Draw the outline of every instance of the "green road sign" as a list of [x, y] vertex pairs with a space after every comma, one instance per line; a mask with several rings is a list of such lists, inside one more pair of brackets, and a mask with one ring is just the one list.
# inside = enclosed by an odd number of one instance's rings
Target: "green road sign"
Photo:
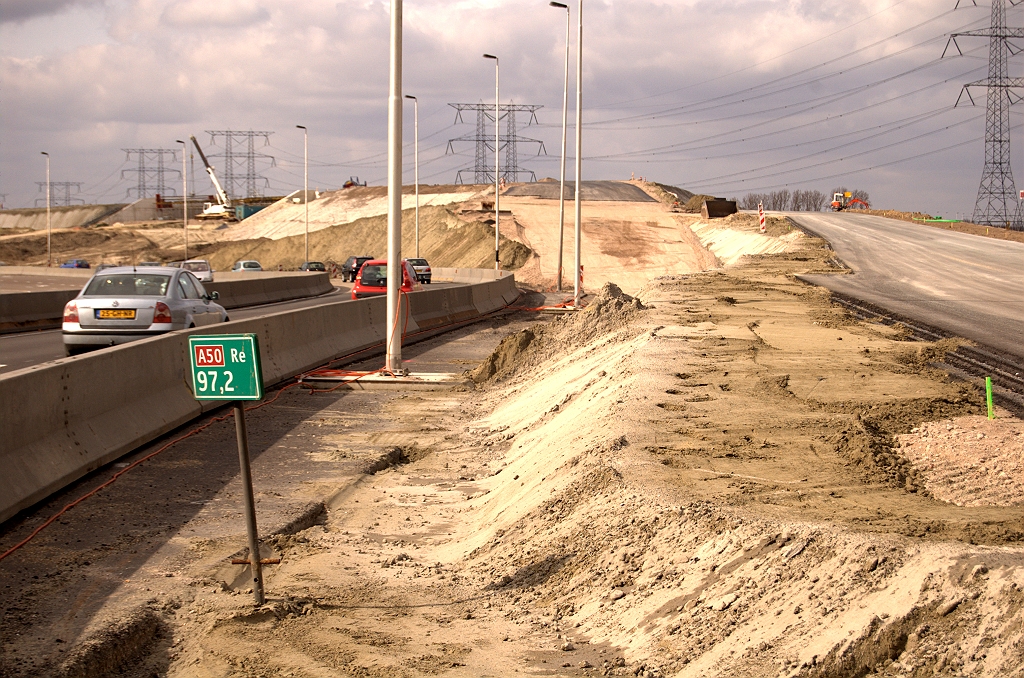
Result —
[[237, 335], [194, 335], [189, 337], [190, 357], [192, 369], [194, 397], [198, 400], [259, 400], [263, 398], [262, 377], [258, 339], [256, 334], [241, 334]]

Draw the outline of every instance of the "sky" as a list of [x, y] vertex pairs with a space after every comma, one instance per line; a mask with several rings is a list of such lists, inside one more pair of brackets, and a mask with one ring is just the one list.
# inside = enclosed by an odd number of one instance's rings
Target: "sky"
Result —
[[[942, 58], [949, 33], [987, 27], [990, 7], [946, 0], [583, 0], [583, 179], [649, 179], [724, 198], [780, 189], [828, 192], [840, 186], [867, 191], [875, 208], [915, 210], [952, 217], [972, 213], [984, 160], [984, 88], [971, 91], [978, 106], [956, 105], [964, 84], [986, 78], [988, 45], [984, 38], [963, 38]], [[303, 124], [309, 129], [309, 187], [332, 190], [353, 176], [377, 186], [386, 183], [390, 1], [370, 0], [0, 0], [0, 197], [7, 208], [42, 205], [46, 150], [50, 154], [52, 182], [82, 182], [74, 197], [89, 203], [129, 202], [138, 190], [138, 159], [123, 148], [180, 149], [167, 157], [166, 193], [180, 195], [181, 140], [194, 134], [209, 156], [224, 152], [224, 140], [208, 130], [272, 131], [255, 141], [263, 195], [284, 195], [303, 186]], [[420, 182], [453, 184], [460, 168], [471, 182], [475, 143], [449, 140], [475, 134], [474, 113], [457, 123], [452, 103], [493, 104], [495, 68], [484, 52], [500, 56], [501, 102], [542, 106], [533, 125], [520, 115], [518, 134], [544, 143], [519, 145], [519, 164], [542, 178], [559, 175], [566, 13], [542, 0], [404, 0], [404, 91], [419, 99]], [[567, 0], [572, 10], [568, 176], [572, 179], [577, 0]], [[404, 181], [413, 182], [413, 107], [404, 107]], [[194, 192], [213, 192], [197, 156]], [[1024, 186], [1024, 154], [1014, 141], [1013, 164]], [[1009, 25], [1024, 25], [1024, 6], [1007, 10]], [[1010, 117], [1016, 141], [1024, 121], [1015, 110]], [[1021, 75], [1023, 57], [1011, 60], [1011, 75]]]

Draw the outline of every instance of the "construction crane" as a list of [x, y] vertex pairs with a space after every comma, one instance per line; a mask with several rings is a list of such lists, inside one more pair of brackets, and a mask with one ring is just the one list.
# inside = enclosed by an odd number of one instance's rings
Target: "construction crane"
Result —
[[871, 209], [868, 203], [858, 198], [853, 198], [851, 192], [847, 191], [842, 193], [838, 192], [834, 193], [834, 197], [831, 205], [832, 211], [837, 212], [843, 211], [851, 208], [855, 204], [863, 205], [863, 209]]
[[199, 219], [219, 219], [232, 220], [236, 218], [229, 198], [216, 176], [214, 168], [210, 164], [194, 136], [189, 136], [199, 154], [216, 191], [216, 195], [219, 202], [215, 203], [208, 202], [204, 204], [204, 211], [195, 218]]

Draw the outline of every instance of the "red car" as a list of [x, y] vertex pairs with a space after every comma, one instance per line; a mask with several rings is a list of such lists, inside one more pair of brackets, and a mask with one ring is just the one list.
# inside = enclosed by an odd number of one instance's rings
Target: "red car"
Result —
[[[371, 260], [364, 263], [357, 274], [351, 294], [353, 299], [357, 299], [386, 294], [387, 290], [387, 271], [388, 265], [386, 260]], [[402, 260], [403, 277], [401, 291], [408, 293], [422, 289], [413, 266], [406, 260]]]

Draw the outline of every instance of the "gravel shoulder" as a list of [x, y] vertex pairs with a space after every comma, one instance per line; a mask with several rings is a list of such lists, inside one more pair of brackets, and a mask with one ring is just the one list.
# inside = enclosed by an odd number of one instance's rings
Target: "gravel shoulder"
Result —
[[[982, 398], [974, 384], [953, 381], [929, 365], [949, 346], [906, 341], [898, 330], [858, 321], [830, 303], [827, 291], [796, 281], [794, 274], [829, 272], [833, 254], [817, 239], [794, 237], [779, 223], [767, 235], [790, 240], [783, 252], [738, 258], [730, 268], [652, 279], [633, 298], [608, 285], [585, 312], [559, 317], [524, 312], [472, 328], [410, 354], [412, 368], [467, 373], [467, 385], [447, 391], [312, 393], [293, 388], [250, 417], [261, 525], [294, 524], [266, 540], [268, 605], [254, 609], [237, 558], [244, 546], [228, 422], [216, 424], [79, 507], [0, 566], [6, 581], [0, 675], [81, 675], [90, 665], [132, 676], [361, 676], [599, 675], [704, 676], [1020, 675], [1024, 660], [1021, 478], [1019, 465], [984, 463], [1014, 479], [994, 503], [956, 502], [942, 491], [935, 459], [913, 452], [945, 432], [971, 431], [971, 442], [942, 457], [967, 469], [973, 457], [1017, 449], [1019, 421], [982, 419]], [[30, 515], [0, 538], [7, 547], [40, 521]], [[149, 522], [148, 492], [167, 518]], [[192, 497], [171, 479], [177, 471], [194, 483]]]

